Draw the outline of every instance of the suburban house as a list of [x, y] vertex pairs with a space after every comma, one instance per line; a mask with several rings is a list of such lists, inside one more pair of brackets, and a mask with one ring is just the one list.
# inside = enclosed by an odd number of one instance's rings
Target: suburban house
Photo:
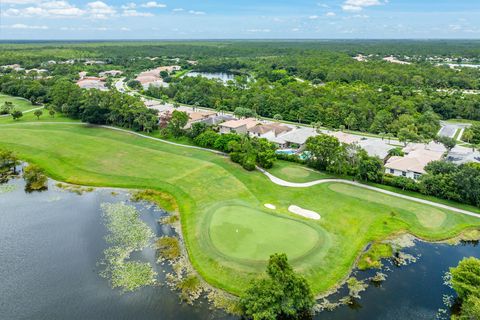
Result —
[[395, 148], [395, 147], [387, 143], [383, 140], [379, 139], [363, 139], [365, 140], [360, 140], [357, 144], [363, 149], [367, 152], [368, 155], [377, 157], [384, 161], [386, 160], [389, 155], [390, 151]]
[[291, 127], [278, 123], [269, 123], [265, 124], [258, 124], [255, 126], [247, 130], [250, 135], [252, 136], [259, 137], [263, 137], [268, 134], [270, 133], [274, 135], [274, 136], [278, 136], [284, 133], [291, 131], [292, 129]]
[[220, 124], [219, 123], [220, 132], [221, 134], [232, 133], [243, 134], [247, 134], [249, 129], [250, 129], [256, 126], [256, 125], [260, 123], [254, 118], [246, 118], [244, 119], [227, 121]]
[[280, 148], [286, 148], [287, 143], [281, 136], [286, 133], [292, 130], [292, 128], [288, 126], [278, 123], [272, 122], [274, 123], [259, 124], [247, 130], [250, 136], [255, 137], [264, 138], [276, 144]]
[[168, 87], [168, 83], [164, 82], [160, 75], [161, 71], [165, 71], [169, 73], [180, 70], [182, 68], [179, 66], [164, 66], [145, 71], [140, 73], [135, 79], [140, 82], [142, 86], [145, 90], [152, 86], [160, 87], [161, 86]]
[[193, 123], [200, 122], [202, 122], [210, 118], [216, 117], [217, 115], [218, 114], [214, 111], [205, 111], [201, 111], [187, 112], [189, 117], [189, 119], [186, 126], [185, 125], [185, 129], [187, 129], [191, 127]]
[[114, 77], [118, 75], [121, 75], [123, 72], [119, 70], [110, 70], [108, 71], [104, 71], [99, 73], [99, 76], [102, 77], [112, 76]]
[[308, 138], [311, 137], [317, 136], [318, 134], [314, 128], [301, 127], [295, 129], [280, 136], [278, 137], [281, 138], [284, 142], [284, 147], [293, 147], [301, 149], [305, 144]]
[[419, 144], [411, 144], [402, 150], [407, 154], [403, 157], [397, 156], [393, 156], [386, 161], [385, 168], [385, 172], [397, 176], [402, 176], [414, 179], [418, 179], [421, 175], [426, 173], [424, 169], [428, 163], [439, 160], [442, 158], [445, 151], [444, 147], [437, 144], [431, 143], [427, 145]]
[[92, 77], [84, 77], [79, 80], [75, 83], [81, 88], [86, 89], [96, 89], [104, 91], [108, 90], [108, 88], [106, 87], [104, 78]]

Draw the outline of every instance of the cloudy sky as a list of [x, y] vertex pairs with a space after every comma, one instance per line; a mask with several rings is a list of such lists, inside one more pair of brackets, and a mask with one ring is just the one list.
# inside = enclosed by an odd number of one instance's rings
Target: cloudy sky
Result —
[[480, 0], [283, 0], [161, 0], [157, 1], [141, 0], [0, 0], [0, 39], [214, 39], [237, 38], [428, 38], [480, 38]]

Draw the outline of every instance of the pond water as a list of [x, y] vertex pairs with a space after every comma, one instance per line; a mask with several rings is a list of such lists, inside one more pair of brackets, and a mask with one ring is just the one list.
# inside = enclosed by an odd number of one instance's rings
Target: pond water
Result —
[[[103, 251], [107, 246], [104, 237], [107, 232], [102, 221], [100, 203], [111, 202], [128, 201], [128, 194], [121, 192], [115, 196], [111, 194], [111, 190], [101, 189], [80, 195], [58, 189], [50, 182], [48, 191], [25, 194], [23, 180], [17, 179], [8, 183], [16, 188], [12, 192], [0, 193], [0, 318], [9, 320], [20, 319], [170, 319], [225, 319], [227, 315], [218, 311], [212, 312], [204, 300], [194, 306], [179, 303], [178, 295], [166, 286], [146, 287], [132, 293], [122, 293], [118, 290], [112, 290], [107, 280], [98, 275], [102, 268], [96, 264], [103, 258]], [[161, 226], [156, 222], [163, 213], [151, 207], [135, 204], [142, 213], [142, 219], [152, 227], [158, 235], [169, 234], [173, 232], [168, 226]], [[153, 249], [147, 249], [131, 256], [151, 263], [161, 279], [163, 274], [163, 266], [155, 263], [155, 253]]]
[[231, 73], [221, 73], [199, 72], [195, 72], [193, 71], [188, 73], [187, 72], [186, 76], [193, 77], [200, 76], [204, 77], [208, 79], [217, 79], [222, 81], [226, 83], [227, 81], [234, 80], [235, 75]]
[[[122, 201], [129, 202], [127, 192], [118, 192], [115, 196], [109, 189], [100, 189], [80, 195], [57, 189], [50, 180], [48, 191], [28, 194], [23, 191], [23, 180], [17, 179], [8, 182], [15, 190], [0, 189], [0, 319], [205, 319], [236, 319], [218, 311], [212, 311], [204, 299], [192, 306], [180, 303], [177, 294], [165, 286], [146, 287], [132, 293], [125, 294], [111, 288], [107, 280], [98, 275], [102, 267], [97, 264], [102, 258], [106, 243], [104, 238], [106, 232], [101, 215], [100, 203]], [[453, 294], [452, 290], [443, 285], [442, 276], [449, 267], [454, 266], [465, 256], [480, 256], [480, 248], [471, 244], [456, 246], [418, 242], [416, 246], [406, 251], [421, 258], [412, 265], [397, 268], [391, 265], [387, 280], [378, 287], [370, 286], [354, 308], [343, 306], [332, 312], [323, 312], [314, 319], [434, 319], [438, 309], [443, 307], [442, 294]], [[134, 204], [142, 214], [142, 218], [159, 236], [173, 233], [169, 226], [157, 224], [158, 219], [166, 213], [142, 204]], [[132, 256], [136, 259], [151, 262], [161, 281], [166, 267], [155, 263], [155, 253], [153, 249], [146, 249]], [[358, 272], [357, 277], [364, 278], [370, 276], [372, 272]]]

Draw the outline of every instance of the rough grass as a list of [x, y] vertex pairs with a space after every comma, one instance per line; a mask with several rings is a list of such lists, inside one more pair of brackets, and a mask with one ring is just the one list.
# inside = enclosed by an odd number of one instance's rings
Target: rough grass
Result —
[[[254, 211], [262, 211], [264, 203], [271, 203], [277, 206], [276, 214], [291, 219], [292, 223], [307, 223], [310, 227], [323, 230], [324, 240], [319, 250], [313, 250], [300, 258], [292, 260], [294, 268], [305, 276], [315, 293], [325, 292], [334, 286], [348, 274], [355, 260], [367, 243], [382, 240], [393, 234], [409, 232], [425, 239], [438, 240], [451, 238], [467, 228], [480, 227], [479, 219], [403, 200], [401, 204], [395, 204], [399, 199], [369, 191], [368, 200], [362, 197], [367, 191], [358, 187], [350, 186], [347, 192], [342, 192], [343, 184], [335, 183], [318, 185], [310, 188], [288, 188], [275, 185], [266, 177], [258, 172], [247, 172], [226, 158], [209, 152], [174, 146], [115, 131], [78, 125], [43, 124], [41, 120], [34, 125], [19, 122], [15, 125], [5, 126], [0, 125], [0, 146], [14, 150], [22, 159], [39, 165], [54, 179], [80, 185], [120, 187], [135, 189], [150, 189], [170, 194], [175, 198], [179, 208], [183, 234], [191, 262], [199, 274], [211, 284], [238, 295], [262, 272], [268, 257], [262, 263], [247, 265], [229, 256], [219, 254], [219, 250], [213, 246], [208, 233], [211, 215], [221, 206], [231, 205], [247, 207]], [[323, 213], [320, 221], [309, 221], [289, 213], [287, 207], [292, 204]], [[441, 225], [431, 224], [427, 227], [417, 218], [431, 209], [445, 214], [445, 219]], [[294, 236], [291, 243], [299, 245]]]
[[134, 201], [146, 201], [151, 202], [155, 204], [159, 207], [167, 211], [178, 211], [178, 206], [175, 199], [172, 195], [165, 192], [158, 191], [156, 190], [148, 189], [146, 190], [140, 190], [133, 193], [131, 199]]
[[378, 269], [382, 267], [381, 259], [391, 257], [393, 253], [393, 250], [391, 245], [387, 243], [373, 243], [370, 247], [360, 258], [358, 262], [358, 267], [360, 270], [364, 270], [372, 268]]
[[170, 260], [174, 260], [180, 257], [181, 253], [181, 249], [180, 244], [178, 239], [174, 237], [160, 237], [156, 242], [156, 247], [158, 251], [159, 256], [164, 259]]

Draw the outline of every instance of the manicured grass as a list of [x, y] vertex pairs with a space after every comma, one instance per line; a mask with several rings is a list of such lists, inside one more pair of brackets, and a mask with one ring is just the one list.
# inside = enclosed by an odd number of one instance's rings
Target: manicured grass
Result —
[[[304, 165], [292, 162], [284, 161], [276, 161], [274, 168], [267, 170], [271, 173], [278, 177], [287, 181], [300, 183], [305, 182], [309, 182], [317, 180], [333, 178], [337, 178], [351, 180], [353, 177], [345, 176], [337, 176], [337, 175], [319, 171], [312, 169]], [[413, 197], [447, 205], [453, 207], [478, 213], [480, 213], [480, 208], [470, 205], [464, 204], [457, 202], [438, 198], [421, 194], [421, 193], [403, 190], [395, 187], [374, 183], [370, 183], [364, 182], [364, 184], [376, 187], [382, 189], [406, 195]], [[311, 173], [309, 176], [305, 176], [307, 171]]]
[[318, 231], [306, 224], [277, 215], [267, 213], [247, 207], [232, 205], [228, 205], [219, 208], [213, 212], [209, 228], [210, 238], [214, 246], [223, 254], [227, 256], [243, 260], [247, 263], [250, 261], [264, 261], [266, 257], [275, 252], [283, 252], [287, 254], [290, 259], [296, 259], [306, 254], [316, 246], [322, 238]]
[[0, 94], [0, 107], [2, 107], [6, 101], [11, 102], [13, 103], [14, 107], [15, 110], [19, 110], [23, 112], [29, 110], [40, 107], [37, 105], [38, 106], [33, 105], [27, 100], [19, 97], [15, 97], [6, 95]]
[[[268, 256], [276, 251], [287, 251], [297, 257], [291, 260], [294, 268], [305, 276], [315, 293], [325, 292], [347, 275], [357, 257], [369, 242], [381, 240], [398, 233], [409, 232], [426, 239], [437, 240], [449, 238], [468, 228], [480, 228], [479, 219], [420, 204], [416, 204], [389, 196], [366, 191], [362, 188], [335, 183], [317, 185], [309, 188], [288, 188], [275, 185], [259, 171], [247, 172], [227, 158], [210, 152], [171, 145], [111, 130], [79, 125], [47, 124], [40, 121], [33, 124], [18, 122], [14, 125], [0, 125], [0, 146], [12, 149], [27, 161], [38, 164], [54, 179], [82, 185], [151, 189], [171, 194], [175, 199], [180, 211], [183, 234], [191, 262], [200, 275], [211, 284], [235, 294], [240, 294], [248, 285], [251, 280], [263, 274]], [[273, 244], [255, 254], [249, 245], [254, 245], [256, 237], [248, 235], [247, 228], [257, 233], [264, 229], [272, 240], [285, 241], [283, 237], [288, 228], [298, 230], [291, 238], [291, 243]], [[290, 204], [318, 212], [322, 218], [316, 221], [301, 218], [288, 212]], [[235, 249], [233, 241], [220, 248], [219, 239], [234, 237], [233, 230], [244, 228], [246, 242]], [[217, 228], [217, 241], [209, 237], [212, 225], [229, 224], [230, 233]], [[320, 239], [314, 249], [305, 253], [312, 245], [312, 232], [304, 230], [315, 230]], [[241, 211], [246, 220], [224, 208], [244, 207]], [[240, 257], [247, 257], [249, 252], [255, 263], [247, 263]], [[265, 203], [276, 205], [276, 211], [263, 208]], [[289, 222], [288, 227], [283, 226], [284, 220]], [[218, 220], [223, 211], [226, 215]], [[278, 227], [270, 228], [271, 222]], [[293, 249], [292, 244], [300, 248]]]
[[317, 171], [309, 168], [303, 165], [291, 162], [281, 160], [277, 160], [273, 168], [269, 169], [268, 172], [284, 180], [292, 182], [296, 182], [300, 183], [323, 179], [334, 178], [334, 176], [329, 174]]

